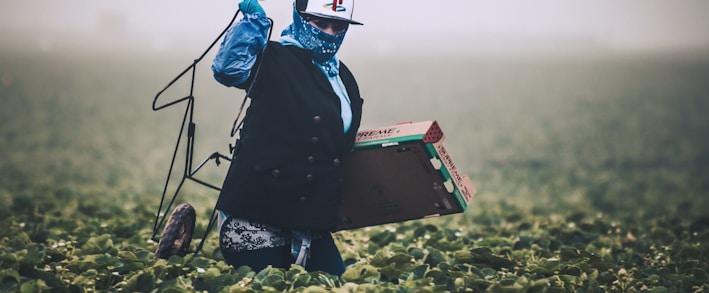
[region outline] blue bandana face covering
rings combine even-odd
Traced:
[[[348,131],[352,120],[352,112],[347,92],[339,76],[339,61],[335,55],[338,51],[346,33],[347,29],[342,33],[337,35],[330,35],[309,24],[298,12],[294,2],[293,18],[294,22],[282,32],[280,41],[282,44],[293,45],[304,49],[313,51],[313,63],[319,67],[327,77],[337,95],[341,101],[343,125],[345,132]]]
[[[290,36],[301,44],[306,49],[314,51],[314,60],[323,65],[335,56],[339,49],[344,39],[347,30],[341,34],[331,35],[320,30],[310,24],[294,9],[293,12],[293,23],[283,31],[282,36]]]

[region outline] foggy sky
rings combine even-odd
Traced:
[[[351,38],[381,43],[399,37],[421,42],[440,36],[453,35],[460,39],[482,38],[509,40],[517,38],[532,38],[586,40],[610,46],[636,48],[661,48],[690,47],[709,48],[709,0],[513,0],[491,1],[469,0],[429,1],[400,1],[358,0],[355,9],[355,19],[365,23],[365,27],[354,27],[350,31]],[[59,1],[37,0],[0,0],[0,34],[33,32],[46,37],[59,32],[115,34],[138,34],[158,42],[169,42],[165,35],[204,35],[212,37],[226,25],[236,9],[238,0],[182,0],[178,1],[158,0],[65,0]],[[291,0],[266,0],[261,2],[267,12],[275,21],[274,32],[279,33],[291,20]]]

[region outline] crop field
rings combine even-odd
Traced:
[[[690,52],[589,52],[582,54],[518,54],[464,53],[430,56],[380,56],[345,52],[344,60],[356,75],[365,101],[363,127],[378,127],[405,121],[437,120],[446,134],[446,145],[459,169],[470,176],[478,191],[466,213],[335,233],[348,269],[341,278],[294,267],[287,270],[269,268],[259,272],[227,266],[220,257],[216,232],[211,231],[201,255],[154,260],[155,242],[150,240],[154,220],[184,110],[184,104],[153,113],[151,106],[154,96],[200,52],[142,52],[137,50],[83,49],[77,45],[54,46],[50,51],[13,45],[0,44],[0,292],[253,292],[709,292],[709,54]],[[215,151],[228,154],[229,130],[244,93],[217,85],[209,75],[210,54],[197,69],[195,119],[197,126],[195,161],[199,161]],[[217,192],[188,182],[177,201],[193,203],[197,210],[196,239],[204,235]],[[159,105],[189,95],[189,79],[181,80],[160,97]],[[199,176],[210,183],[220,185],[227,165],[208,164]],[[174,178],[184,169],[182,141]]]

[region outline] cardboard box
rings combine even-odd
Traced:
[[[467,175],[460,174],[442,143],[446,137],[436,121],[426,121],[414,123],[404,123],[382,128],[360,130],[357,135],[354,150],[344,158],[342,204],[339,212],[340,216],[339,230],[344,230],[464,212],[476,191]]]

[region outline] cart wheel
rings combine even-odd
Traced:
[[[174,210],[167,223],[159,240],[157,249],[155,253],[155,258],[167,259],[173,255],[184,256],[188,253],[194,230],[196,218],[196,213],[194,208],[190,204],[184,203],[177,206]]]

